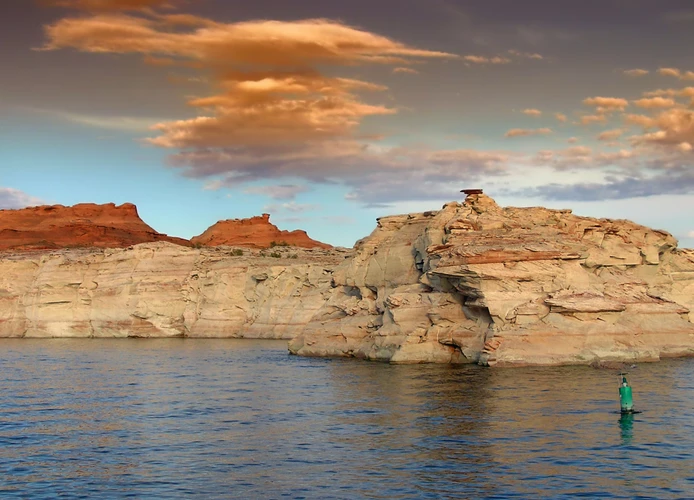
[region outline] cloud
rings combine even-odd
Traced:
[[[522,52],[517,50],[511,49],[512,50],[508,50],[508,53],[519,58],[523,58],[536,60],[540,60],[544,59],[544,56],[538,53],[534,53]]]
[[[504,136],[508,138],[515,137],[520,137],[538,135],[544,135],[554,133],[550,128],[526,129],[515,128],[506,132]]]
[[[624,70],[623,73],[624,74],[631,77],[638,77],[643,76],[649,74],[649,71],[644,69],[637,69],[639,68],[635,69]]]
[[[633,144],[645,144],[656,145],[669,148],[676,148],[680,151],[685,152],[691,151],[690,147],[694,142],[694,111],[680,108],[674,108],[665,111],[654,117],[644,117],[640,115],[628,115],[627,119],[632,123],[641,125],[645,130],[654,129],[657,131],[632,138]]]
[[[585,115],[580,118],[580,124],[583,125],[591,125],[597,123],[604,123],[608,120],[607,119],[604,115]]]
[[[691,194],[694,190],[694,172],[679,172],[675,175],[664,173],[649,177],[636,176],[623,178],[608,177],[604,183],[591,183],[561,184],[555,183],[524,190],[515,194],[541,198],[554,201],[599,201],[646,197],[658,195],[665,193],[672,195]]]
[[[665,76],[669,76],[677,78],[681,80],[694,80],[694,71],[687,71],[683,72],[677,68],[659,68],[658,71],[659,74]]]
[[[404,67],[397,67],[392,70],[393,73],[420,74],[418,73],[420,72],[412,68]]]
[[[692,238],[694,238],[694,229],[693,231],[689,231],[687,234],[687,237]]]
[[[294,202],[287,202],[289,203],[267,205],[262,209],[269,213],[287,212],[296,213],[301,213],[315,210],[320,209],[320,205],[314,204],[298,204]]]
[[[356,92],[386,90],[385,86],[353,79],[324,76],[311,67],[322,65],[352,66],[365,63],[394,64],[422,58],[453,58],[452,54],[417,49],[378,35],[325,19],[313,19],[291,22],[262,20],[228,24],[217,23],[193,16],[142,16],[97,14],[90,17],[66,18],[46,27],[47,39],[46,50],[70,47],[89,52],[134,53],[149,57],[166,57],[178,61],[197,62],[214,72],[214,82],[224,93],[191,99],[188,104],[201,110],[196,118],[156,123],[152,127],[160,136],[147,139],[151,144],[166,148],[250,148],[262,145],[273,146],[352,137],[365,116],[394,114],[397,110],[361,101]],[[183,30],[171,28],[172,22],[179,26],[184,17]]]
[[[521,112],[529,116],[531,116],[538,117],[542,115],[542,111],[541,111],[537,109],[531,109],[525,109]]]
[[[453,54],[417,49],[381,36],[326,19],[311,19],[296,21],[280,21],[262,20],[233,23],[218,23],[193,16],[186,16],[188,28],[195,19],[203,26],[187,31],[171,30],[171,21],[181,18],[164,16],[151,18],[119,14],[99,14],[86,17],[64,18],[44,28],[48,40],[43,50],[71,48],[86,52],[123,54],[130,53],[152,56],[162,56],[197,61],[208,67],[230,67],[248,64],[293,67],[321,64],[350,65],[361,63],[390,63],[405,62],[409,58],[455,58]]]
[[[349,199],[365,203],[383,203],[406,200],[434,200],[447,199],[452,195],[451,184],[470,182],[508,174],[508,164],[512,155],[502,152],[467,150],[445,150],[441,151],[400,147],[388,148],[346,141],[331,143],[323,142],[307,145],[300,149],[293,147],[262,148],[252,152],[218,149],[185,151],[171,157],[172,166],[183,170],[184,175],[197,178],[218,178],[224,186],[233,188],[248,182],[257,182],[290,176],[310,182],[340,184],[350,189]]]
[[[153,117],[147,118],[141,117],[89,115],[58,110],[35,108],[23,108],[32,112],[39,113],[54,117],[63,120],[91,127],[113,130],[128,132],[146,132],[150,130],[152,126],[162,119]]]
[[[177,2],[174,0],[41,0],[42,4],[50,6],[63,7],[91,11],[117,11],[138,10],[150,8],[172,8]]]
[[[284,184],[282,185],[263,186],[255,187],[251,187],[244,190],[245,193],[263,195],[278,200],[292,200],[299,194],[305,193],[311,190],[306,186]]]
[[[662,108],[672,107],[676,105],[676,103],[673,99],[669,98],[657,97],[653,97],[649,98],[645,98],[633,101],[636,106],[647,109]]]
[[[623,135],[624,130],[620,129],[611,130],[605,131],[599,134],[597,138],[601,141],[613,141],[617,139]]]
[[[567,122],[568,119],[566,115],[561,113],[555,113],[555,117],[558,121],[563,123]]]
[[[5,187],[0,187],[0,209],[18,209],[30,206],[40,206],[46,203],[42,200],[16,189]]]
[[[579,139],[576,137],[571,137],[567,139],[567,142],[571,144],[575,144],[575,143],[579,142]]]
[[[508,64],[512,61],[508,58],[500,56],[496,56],[490,57],[474,55],[467,55],[462,57],[465,62],[477,64]]]
[[[584,99],[583,103],[589,106],[596,107],[597,111],[603,113],[601,112],[623,111],[629,104],[627,100],[622,98],[606,97],[602,97],[598,96]]]

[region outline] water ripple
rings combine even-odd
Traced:
[[[0,495],[4,498],[259,498],[675,498],[694,498],[694,359],[640,365],[631,375],[636,404],[643,413],[626,417],[618,415],[615,372],[579,367],[492,370],[471,366],[394,366],[345,360],[288,357],[284,342],[236,340],[147,339],[111,340],[7,340],[2,340],[0,394]]]

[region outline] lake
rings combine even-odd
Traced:
[[[694,498],[694,358],[641,365],[629,371],[636,407],[644,413],[623,417],[619,413],[617,372],[583,367],[489,369],[475,366],[410,365],[398,366],[352,360],[290,357],[283,341],[172,339],[3,339],[0,343],[0,497],[5,498],[406,498]]]

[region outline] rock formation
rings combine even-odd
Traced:
[[[487,365],[588,364],[597,360],[645,361],[668,356],[694,355],[694,251],[676,249],[677,242],[670,234],[625,221],[574,216],[570,210],[551,210],[543,208],[501,208],[485,194],[470,194],[463,203],[448,203],[439,211],[380,218],[372,235],[357,243],[355,256],[334,270],[331,295],[303,332],[289,343],[291,353],[313,356],[347,356],[398,363],[437,362],[443,363],[476,362]]]
[[[0,337],[218,337],[291,338],[299,334],[323,304],[330,287],[332,269],[351,254],[347,249],[305,250],[281,247],[272,252],[275,257],[259,252],[227,248],[188,248],[159,241],[122,249],[73,249],[42,253],[5,253],[0,261]]]
[[[247,219],[232,219],[220,221],[213,225],[200,235],[192,238],[191,242],[195,245],[210,246],[238,246],[248,248],[260,249],[278,245],[283,246],[292,246],[304,248],[331,248],[331,246],[309,238],[306,232],[302,230],[288,231],[280,230],[269,221],[270,214],[261,215]]]
[[[0,210],[0,250],[40,250],[75,247],[120,248],[147,242],[166,241],[180,245],[191,245],[187,240],[168,236],[157,232],[141,220],[134,205],[128,203],[117,206],[111,203],[102,205],[90,204],[80,204],[70,207],[59,205],[31,207],[19,210]]]
[[[286,338],[292,353],[311,356],[347,356],[398,363],[452,363],[473,362],[494,366],[514,365],[587,364],[655,360],[669,356],[694,355],[694,251],[678,249],[672,235],[625,221],[579,217],[569,211],[540,208],[502,208],[482,193],[472,193],[461,203],[447,203],[442,210],[381,218],[375,231],[352,250],[276,246],[270,251],[226,247],[190,248],[165,242],[146,243],[119,249],[81,248],[39,252],[5,252],[0,255],[0,337],[160,336]],[[99,239],[90,231],[81,241],[95,246],[122,245],[135,237],[163,237],[141,222],[133,206],[90,208],[77,217],[76,207],[57,224],[28,217],[25,232],[35,234],[31,240],[4,240],[5,236],[17,238],[4,221],[0,229],[6,246],[35,248],[42,238],[54,245],[62,245],[61,231],[74,237],[82,226],[106,228]],[[202,234],[200,244],[222,244],[225,226],[246,230],[235,232],[239,246],[250,243],[248,234],[265,235],[258,245],[294,241],[271,225],[266,216],[244,221],[226,221]],[[130,212],[114,226],[112,212]],[[20,213],[51,211],[50,207],[39,207]]]

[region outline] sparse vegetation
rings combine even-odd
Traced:
[[[271,254],[270,252],[270,257],[277,258],[281,258],[282,256],[282,254],[278,252],[272,252]]]
[[[298,255],[296,254],[291,254],[293,255],[288,255],[288,258],[295,259],[299,258],[298,257]]]
[[[244,251],[241,249],[233,249],[232,251],[232,255],[235,256],[242,256],[244,255]]]
[[[284,247],[291,246],[286,241],[282,241],[276,242],[278,241],[272,241],[270,244],[270,248],[279,247]]]

